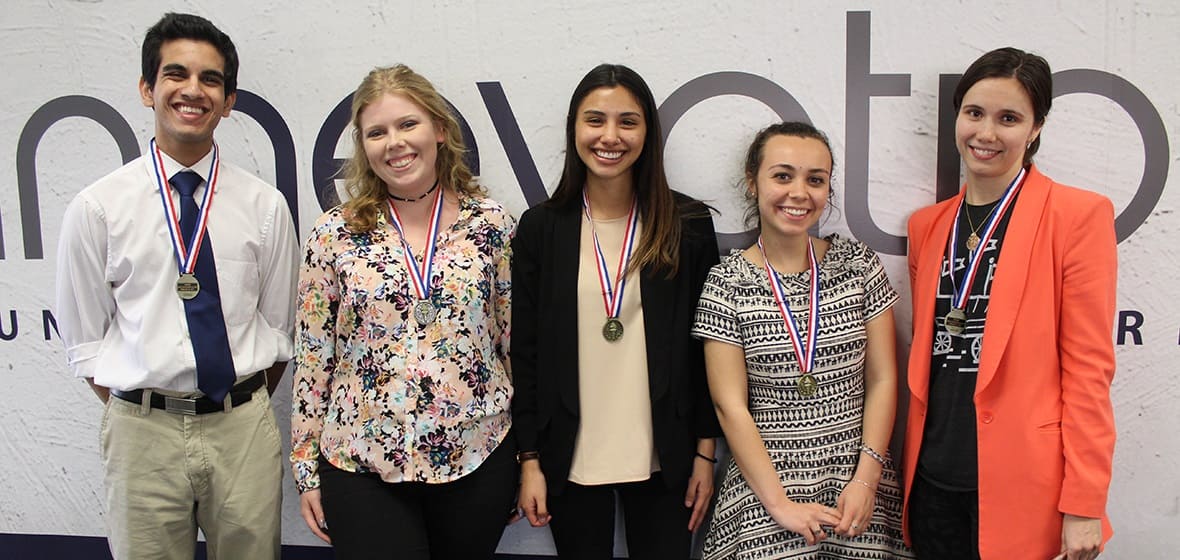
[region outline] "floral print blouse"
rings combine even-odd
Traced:
[[[318,461],[322,458],[341,470],[379,474],[386,482],[417,481],[435,483],[451,481],[475,471],[509,433],[512,388],[508,366],[510,311],[510,243],[516,221],[501,205],[489,199],[463,196],[455,225],[439,233],[429,297],[439,310],[435,319],[422,327],[412,317],[416,297],[409,280],[400,237],[382,213],[372,232],[356,234],[347,230],[340,206],[319,217],[309,238],[299,277],[295,368],[292,410],[292,468],[299,492],[319,488]]]

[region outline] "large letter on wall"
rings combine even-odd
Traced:
[[[871,74],[870,69],[870,29],[871,17],[869,12],[849,12],[847,16],[846,59],[846,116],[845,201],[847,213],[847,225],[854,236],[876,251],[896,255],[905,255],[906,238],[886,233],[877,226],[870,213],[868,180],[870,123],[869,116],[870,98],[876,96],[910,96],[910,74]]]
[[[1120,242],[1128,238],[1149,216],[1162,195],[1169,169],[1169,144],[1167,132],[1158,111],[1146,96],[1132,84],[1119,76],[1095,69],[1072,69],[1054,73],[1053,79],[1054,97],[1077,93],[1091,93],[1105,97],[1121,106],[1128,114],[1139,129],[1144,146],[1144,166],[1142,178],[1136,193],[1128,205],[1116,219],[1116,233]]]
[[[298,186],[296,168],[296,154],[293,139],[289,128],[277,110],[261,97],[249,91],[238,89],[234,109],[251,117],[260,125],[267,134],[274,150],[276,186],[286,199],[297,230],[299,226],[298,199]]]
[[[505,151],[521,191],[530,207],[537,205],[547,200],[548,194],[531,155],[510,105],[499,82],[477,82],[477,86]]]
[[[689,81],[672,92],[659,108],[659,114],[665,146],[672,130],[680,118],[698,103],[711,98],[726,95],[741,95],[760,101],[772,110],[784,121],[811,122],[807,113],[792,95],[777,84],[761,76],[740,72],[718,72],[704,75]],[[717,233],[718,241],[722,254],[727,254],[730,249],[750,246],[757,237],[757,229],[740,233]]]
[[[71,117],[84,117],[92,119],[108,131],[115,140],[125,164],[139,156],[139,147],[133,131],[124,119],[114,108],[102,101],[88,96],[73,95],[60,97],[45,104],[31,116],[19,136],[17,148],[17,180],[25,258],[31,260],[44,259],[36,170],[36,152],[40,141],[48,129],[58,121]],[[0,231],[0,260],[5,258],[3,238]]]

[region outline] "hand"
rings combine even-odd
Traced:
[[[836,509],[816,503],[801,503],[788,500],[785,506],[770,512],[776,523],[785,529],[802,535],[808,545],[814,545],[828,536],[822,528],[822,525],[835,526],[841,521]]]
[[[694,457],[692,473],[688,482],[688,486],[685,498],[685,507],[692,508],[688,528],[689,532],[694,532],[703,523],[711,497],[714,491],[713,481],[714,477],[714,464],[698,457]]]
[[[551,515],[547,512],[547,488],[545,478],[539,466],[539,461],[534,459],[522,464],[521,483],[518,496],[518,504],[533,527],[539,527],[547,525],[551,519]]]
[[[321,492],[318,488],[304,492],[300,496],[302,517],[309,528],[319,538],[327,543],[331,544],[331,540],[327,533],[327,524],[323,512],[321,504]]]
[[[523,518],[523,512],[519,505],[519,486],[518,491],[510,510],[507,518],[506,525],[511,525]]]
[[[849,537],[855,537],[864,533],[868,528],[874,509],[876,495],[875,488],[871,488],[863,483],[855,480],[848,482],[837,500],[837,509],[840,514],[840,522],[834,529],[835,533]]]
[[[1062,536],[1062,552],[1053,560],[1092,560],[1099,555],[1102,542],[1102,524],[1101,519],[1076,516],[1064,513]]]

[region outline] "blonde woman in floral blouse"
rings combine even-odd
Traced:
[[[507,365],[510,288],[510,241],[516,222],[498,203],[486,198],[462,160],[464,149],[458,123],[431,84],[406,66],[374,69],[357,88],[352,105],[354,153],[344,170],[350,201],[321,215],[309,238],[300,275],[296,366],[292,414],[292,463],[305,521],[315,534],[335,547],[337,558],[492,558],[513,501],[516,473],[509,406],[513,391]]]

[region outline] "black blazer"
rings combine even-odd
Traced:
[[[514,430],[520,451],[538,451],[549,493],[559,494],[567,481],[579,424],[577,298],[582,210],[579,203],[563,208],[544,203],[523,213],[513,242],[511,362],[515,393],[512,404]],[[672,279],[647,267],[640,271],[654,440],[663,478],[670,488],[683,487],[690,476],[698,438],[718,437],[721,432],[707,388],[702,344],[690,336],[698,299],[709,269],[720,261],[712,219],[706,205],[675,192],[682,215],[692,216],[682,219],[679,271]]]

